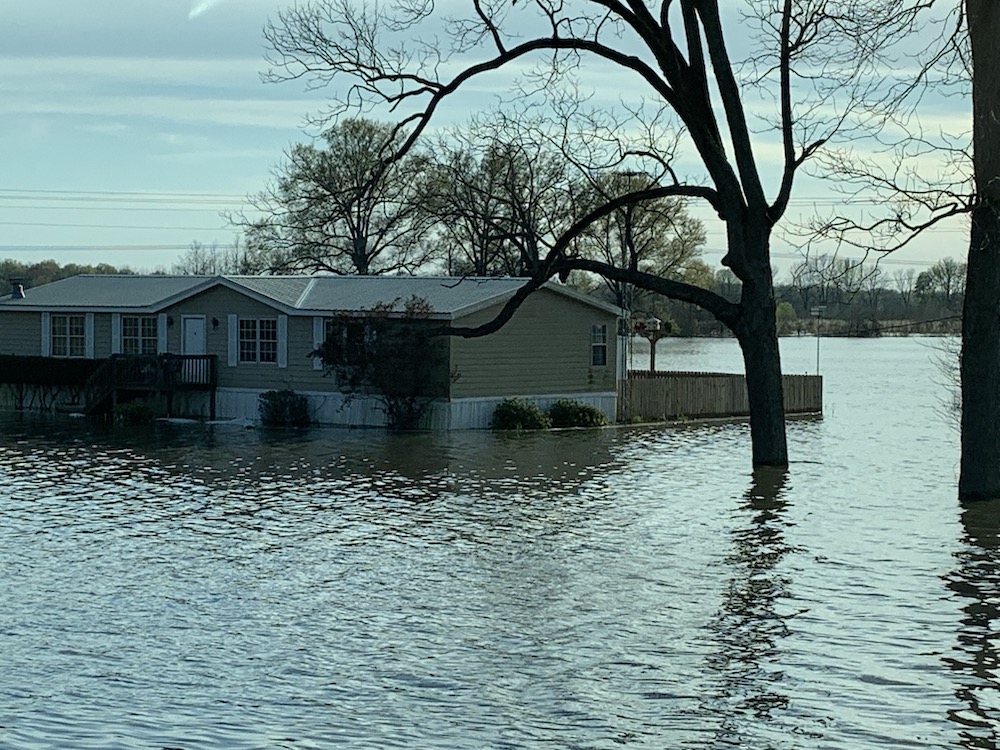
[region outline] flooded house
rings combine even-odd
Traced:
[[[413,330],[476,326],[491,320],[527,280],[513,278],[272,276],[81,275],[26,290],[18,285],[0,299],[0,408],[50,408],[99,414],[121,400],[145,399],[172,416],[256,420],[261,393],[288,390],[304,396],[314,422],[357,426],[386,424],[385,402],[374,389],[348,388],[342,373],[333,375],[318,353],[333,342],[348,350],[372,335],[370,320],[384,326],[407,323]],[[528,297],[509,322],[497,332],[478,339],[436,335],[427,339],[424,371],[437,374],[418,390],[430,401],[424,425],[439,429],[486,428],[498,402],[517,396],[543,407],[558,399],[569,398],[598,407],[612,420],[616,419],[618,382],[623,375],[617,335],[620,310],[552,281]]]

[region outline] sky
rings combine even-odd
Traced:
[[[247,195],[263,189],[289,144],[310,139],[305,117],[323,108],[323,91],[307,91],[302,83],[262,83],[260,75],[266,66],[262,27],[288,0],[36,0],[7,3],[0,31],[0,257],[30,262],[51,258],[61,263],[108,263],[144,271],[168,269],[192,243],[228,245],[238,236],[220,214],[241,209]],[[968,234],[964,222],[956,221],[885,262],[888,269],[907,265],[922,269],[943,257],[963,257]],[[831,206],[831,193],[816,182],[802,181],[789,212],[804,214]],[[723,228],[709,211],[692,210],[708,227],[707,262],[717,262],[726,243]],[[778,270],[798,262],[797,251],[778,240],[771,246]]]
[[[140,268],[168,267],[192,242],[229,244],[235,236],[219,213],[240,208],[246,195],[262,188],[288,144],[308,138],[302,129],[305,116],[321,107],[321,95],[305,95],[302,86],[263,84],[263,24],[281,5],[273,0],[37,0],[7,5],[0,40],[0,256],[29,261],[52,257],[60,262],[103,262]]]

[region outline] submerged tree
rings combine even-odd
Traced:
[[[964,499],[1000,498],[1000,122],[996,114],[1000,98],[1000,8],[994,0],[966,0],[973,70],[972,87],[973,117],[973,161],[976,199],[971,215],[972,223],[964,299],[961,367],[962,399],[960,497]]]
[[[899,87],[872,111],[872,118],[879,126],[879,154],[866,160],[850,150],[841,152],[827,166],[868,192],[867,204],[874,193],[883,210],[864,220],[839,216],[819,227],[839,240],[866,250],[890,252],[906,247],[921,233],[957,215],[969,215],[971,226],[968,259],[964,272],[953,273],[957,268],[938,267],[939,277],[921,275],[922,291],[938,286],[948,305],[954,289],[963,294],[961,373],[962,400],[960,498],[964,500],[1000,498],[1000,120],[995,109],[1000,98],[1000,5],[994,0],[906,0],[899,10],[920,16],[922,27],[932,27],[899,68]],[[923,128],[917,116],[923,107],[934,113],[929,97],[965,99],[972,95],[971,143],[966,127],[956,134],[939,125]]]
[[[748,385],[754,465],[783,465],[788,463],[769,238],[788,205],[795,176],[801,165],[849,122],[852,106],[879,75],[878,56],[882,39],[907,29],[914,19],[897,0],[791,0],[743,3],[750,16],[724,18],[718,0],[664,0],[657,4],[593,0],[572,8],[542,0],[507,6],[471,0],[466,17],[455,17],[456,7],[438,8],[432,1],[360,6],[349,0],[316,0],[281,12],[264,33],[272,49],[272,79],[311,77],[316,84],[335,83],[344,108],[385,105],[409,131],[397,154],[406,154],[450,98],[479,76],[497,70],[521,70],[530,59],[547,61],[519,83],[519,95],[537,100],[555,90],[564,111],[584,109],[585,93],[573,98],[573,75],[589,60],[610,66],[641,88],[627,105],[587,116],[589,139],[606,141],[618,155],[611,167],[653,175],[651,186],[616,197],[577,220],[541,259],[532,277],[493,322],[474,329],[455,329],[453,335],[476,336],[493,332],[509,319],[520,303],[550,277],[581,269],[701,307],[732,331],[742,348]],[[593,223],[630,205],[667,198],[704,200],[726,225],[728,250],[722,262],[741,280],[740,300],[733,302],[704,288],[658,275],[634,265],[621,266],[574,253],[576,239]],[[781,159],[769,198],[751,125],[752,112],[763,102],[774,102],[767,131],[778,134]],[[727,21],[756,44],[741,69],[730,52],[726,30]],[[653,133],[656,124],[672,116],[675,138],[628,142],[629,135]],[[687,179],[678,164],[685,145],[697,156],[700,172]],[[613,97],[626,96],[620,74]],[[450,42],[433,46],[443,27]]]

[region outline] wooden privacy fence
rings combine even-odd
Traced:
[[[717,373],[629,371],[628,380],[620,382],[619,414],[624,421],[630,421],[687,418],[718,418],[747,416],[749,412],[745,375]],[[822,412],[822,375],[783,375],[784,399],[786,414],[817,414]]]

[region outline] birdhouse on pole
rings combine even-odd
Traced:
[[[671,331],[671,325],[655,317],[651,317],[646,319],[636,321],[633,327],[634,333],[642,336],[648,340],[650,344],[650,372],[654,372],[655,368],[656,345],[659,340],[669,335]]]

